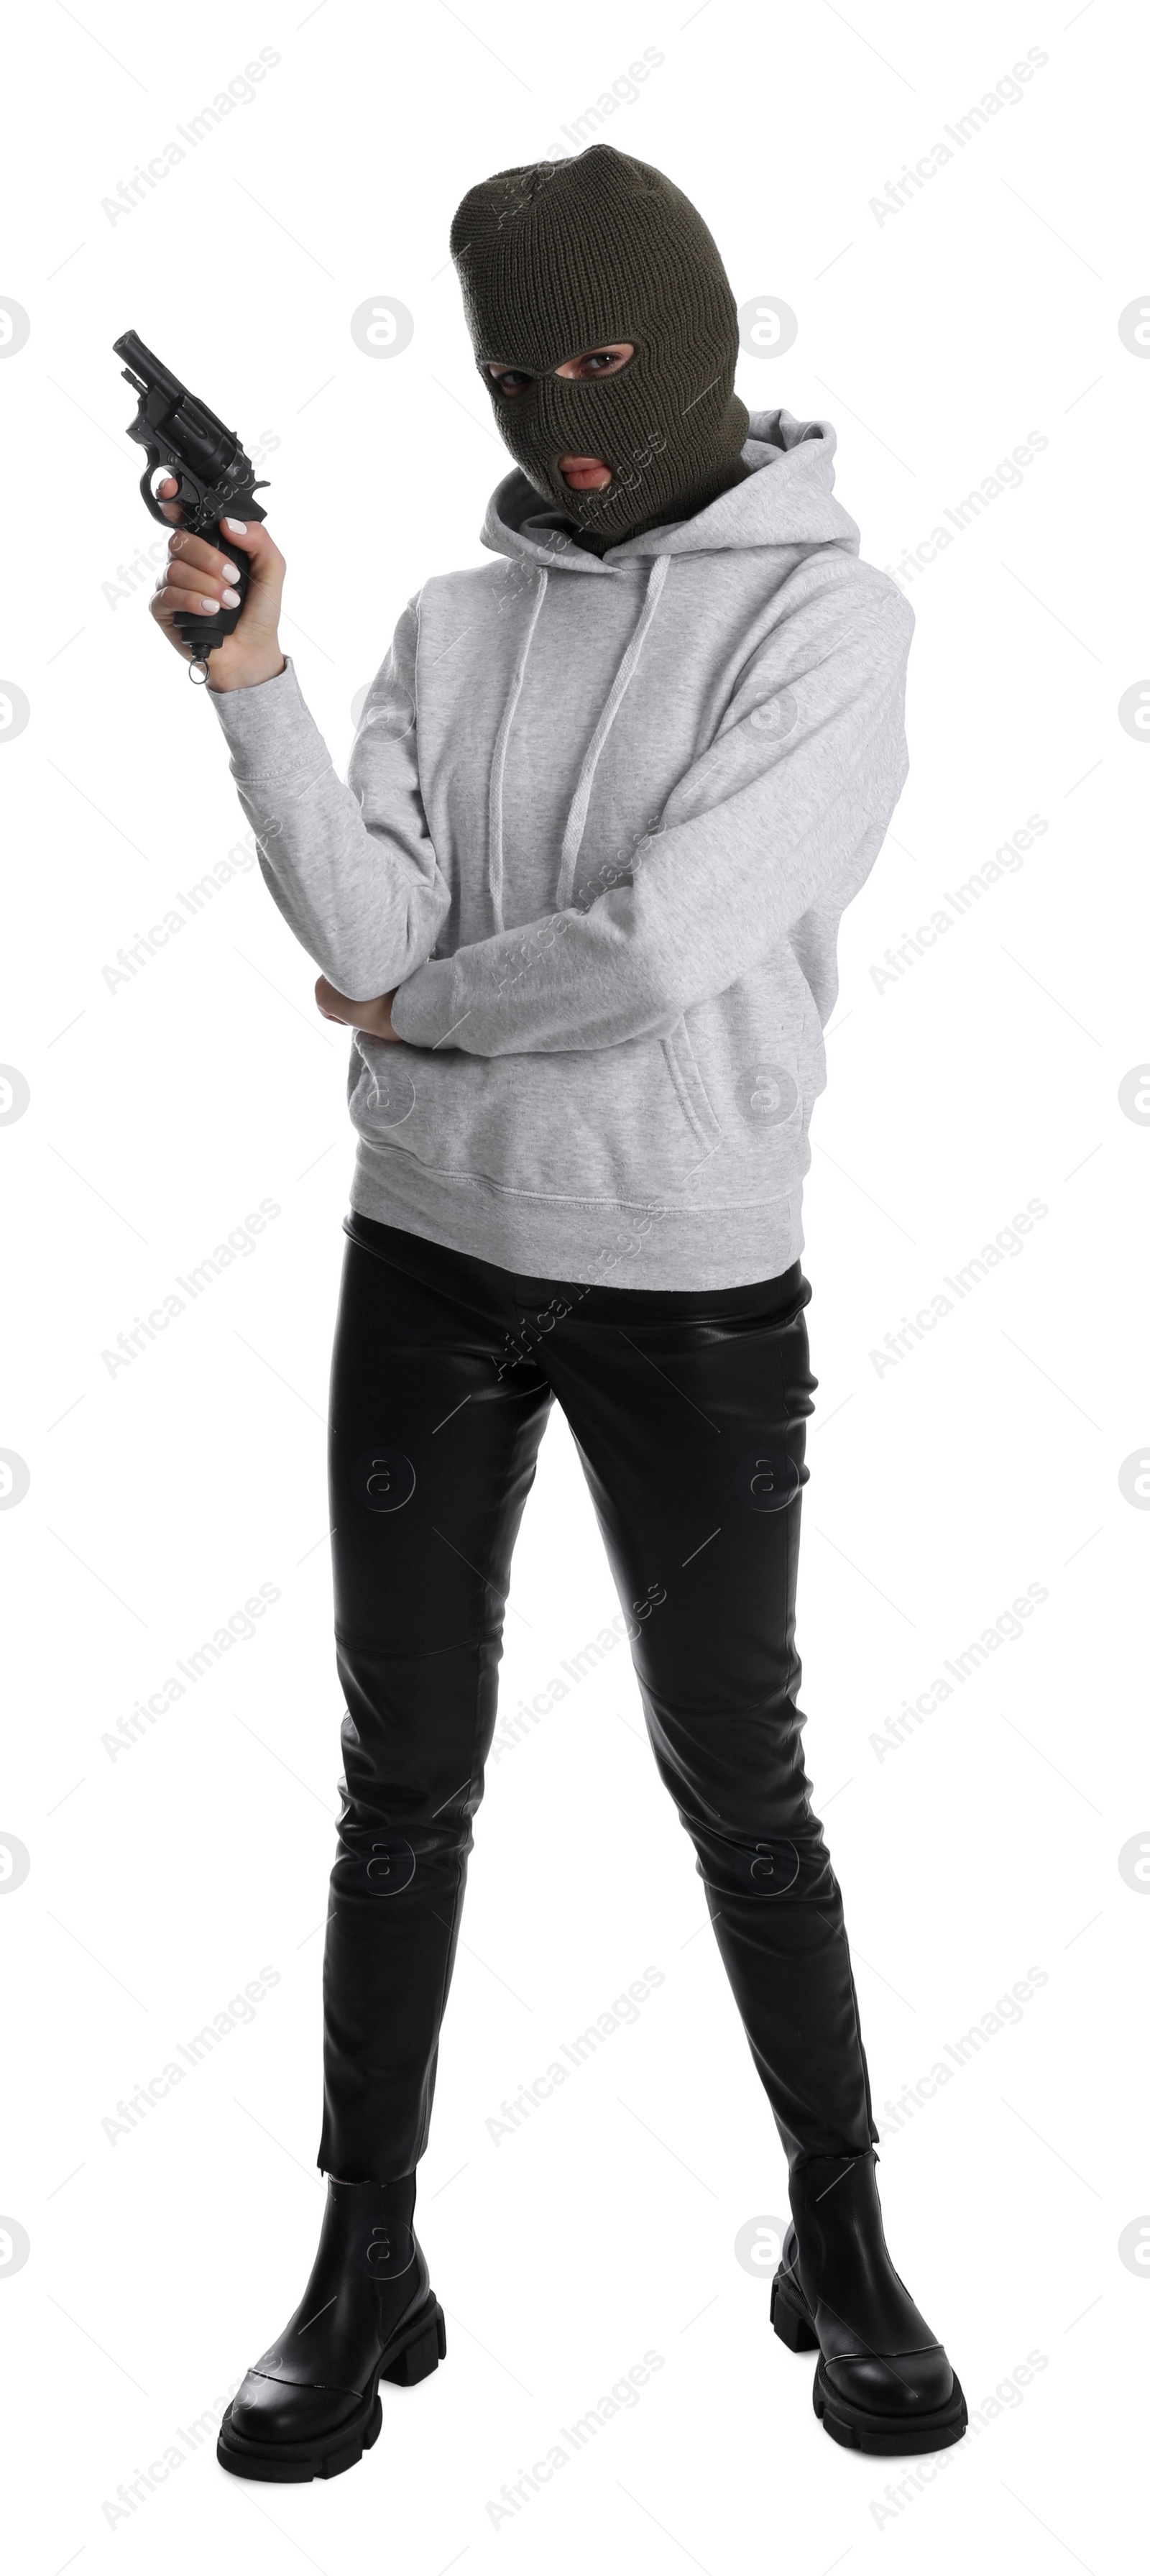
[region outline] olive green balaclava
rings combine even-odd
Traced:
[[[603,144],[574,158],[505,170],[471,188],[456,211],[449,237],[477,362],[490,394],[500,434],[534,488],[562,511],[591,549],[598,552],[657,525],[691,516],[750,471],[739,459],[748,431],[748,411],[732,391],[739,340],[735,302],[715,242],[692,203],[657,169]],[[557,377],[554,369],[574,357],[618,340],[633,342],[635,355],[615,377],[579,381]],[[612,482],[601,492],[572,492],[559,472],[558,459],[566,453],[601,457],[612,469]],[[532,381],[511,397],[501,393],[487,370],[489,360],[526,373]]]

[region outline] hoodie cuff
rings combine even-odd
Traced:
[[[258,684],[227,691],[208,691],[232,756],[233,774],[239,782],[270,777],[280,780],[298,771],[315,769],[315,744],[320,743],[325,761],[328,753],[301,692],[294,662],[285,654],[285,671]]]
[[[391,1009],[392,1027],[405,1043],[431,1049],[442,1041],[451,1044],[454,958],[426,961],[398,987]]]

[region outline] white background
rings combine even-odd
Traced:
[[[32,2249],[0,2287],[9,2363],[7,2500],[27,2576],[104,2566],[240,2570],[618,2565],[703,2570],[1123,2566],[1141,2513],[1130,2400],[1150,2289],[1117,2240],[1150,2204],[1135,2098],[1149,1910],[1117,1857],[1146,1827],[1140,1609],[1150,1522],[1117,1481],[1150,1432],[1144,1361],[1146,1125],[1119,1107],[1119,1083],[1150,1051],[1141,809],[1150,749],[1117,706],[1147,676],[1144,416],[1150,368],[1117,327],[1150,286],[1140,222],[1146,69],[1134,10],[1095,5],[626,8],[259,6],[204,13],[58,2],[12,27],[6,275],[32,333],[0,370],[10,553],[0,664],[32,712],[0,745],[10,835],[2,1056],[31,1086],[29,1109],[0,1130],[8,1209],[2,1445],[28,1463],[29,1493],[0,1520],[9,1578],[8,1767],[0,1824],[32,1857],[2,1905],[8,2109],[0,2201]],[[415,2393],[385,2388],[383,2437],[358,2469],[326,2487],[248,2487],[218,2470],[211,2437],[111,2521],[103,2508],[225,2396],[299,2298],[317,2236],[321,1941],[342,1713],[330,1638],[323,1413],[351,1158],[343,1039],[313,1015],[313,974],[253,872],[235,875],[184,934],[113,991],[101,970],[244,832],[213,712],[152,628],[136,555],[151,542],[111,339],[130,325],[252,444],[268,441],[268,520],[289,561],[285,640],[338,766],[402,605],[428,575],[481,558],[477,528],[506,460],[477,389],[446,240],[454,204],[479,176],[542,155],[647,46],[664,58],[601,131],[684,186],[716,232],[739,304],[782,297],[800,321],[787,355],[740,360],[742,395],[837,425],[837,486],[873,563],[892,567],[1033,431],[1048,440],[1023,478],[911,581],[910,778],[880,863],[843,924],[842,979],[805,1209],[816,1413],[799,1604],[809,1764],[846,1900],[877,2106],[901,2095],[1034,1964],[1048,1982],[950,2083],[884,2139],[879,2175],[894,2259],[952,2355],[977,2419],[934,2483],[833,2447],[810,2409],[811,2368],[770,2335],[767,2278],[734,2253],[746,2222],[786,2212],[784,2162],[713,1946],[691,1850],[653,1769],[623,1651],[493,1767],[481,1817],[417,2220],[448,2317],[448,2363]],[[568,1433],[554,1418],[515,1562],[502,1707],[536,1692],[617,1608]],[[592,2064],[499,2145],[486,2121],[651,1962],[665,1982]],[[281,1209],[255,1248],[115,1376],[100,1354],[265,1197]],[[280,1592],[257,1630],[115,1761],[101,1739],[264,1582]],[[114,2143],[101,2124],[266,1964],[281,1982],[206,2064]],[[869,970],[1036,812],[1049,828],[935,948],[880,990]],[[118,221],[102,205],[265,45],[280,55],[254,96]],[[922,1343],[880,1375],[870,1354],[1033,1198],[1049,1213]],[[1024,1628],[885,1758],[871,1739],[1031,1583],[1048,1593]],[[548,2486],[496,2523],[488,2506],[650,2348],[664,2366]],[[1048,57],[1026,89],[884,222],[870,204],[1034,46]],[[387,363],[359,353],[348,320],[374,295],[409,306],[413,343]],[[992,2393],[1032,2352],[1044,2363],[1010,2403]]]

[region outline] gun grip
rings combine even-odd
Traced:
[[[218,520],[194,532],[239,565],[238,578],[231,586],[239,592],[239,605],[233,608],[221,607],[215,615],[206,616],[202,613],[183,612],[176,615],[173,622],[183,641],[191,644],[197,656],[205,657],[234,632],[242,615],[250,582],[250,560],[245,551],[230,541],[226,530]],[[240,495],[232,515],[262,521],[265,512],[250,497]]]

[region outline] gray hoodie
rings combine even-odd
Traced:
[[[481,535],[496,562],[432,578],[409,604],[365,703],[344,786],[302,697],[294,665],[257,687],[212,695],[268,888],[307,953],[342,993],[363,1001],[400,986],[392,1017],[403,1046],[354,1035],[347,1097],[359,1140],[351,1205],[371,1217],[530,1276],[686,1291],[746,1283],[782,1272],[802,1251],[801,1194],[812,1106],[826,1079],[822,1033],[837,995],[837,923],[874,864],[907,772],[902,697],[913,613],[895,584],[858,558],[859,529],[833,496],[834,429],[778,411],[751,415],[747,479],[694,516],[591,555],[516,469],[494,492]]]

